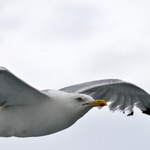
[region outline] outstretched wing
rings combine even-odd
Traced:
[[[39,102],[48,98],[45,94],[33,88],[24,82],[19,79],[6,69],[2,67],[0,67],[0,106],[2,106],[6,107],[19,105],[32,104]]]
[[[108,79],[106,80],[101,80],[89,82],[84,83],[71,86],[61,89],[60,90],[68,92],[83,93],[91,96],[95,99],[103,99],[107,101],[107,102],[111,102],[109,106],[110,110],[115,111],[115,110],[119,110],[123,112],[128,111],[129,111],[129,115],[133,115],[133,107],[135,106],[139,108],[142,112],[150,115],[150,95],[142,89],[130,83],[125,82],[117,79]]]

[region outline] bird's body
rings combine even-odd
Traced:
[[[67,101],[67,97],[72,94],[70,94],[60,91],[50,90],[46,92],[46,95],[50,93],[51,97],[43,102],[32,105],[26,105],[3,108],[0,109],[0,135],[6,137],[13,136],[22,137],[39,136],[51,134],[57,132],[66,128],[72,125],[73,124],[88,111],[89,111],[91,107],[85,107],[84,111],[73,109],[74,108],[72,107],[77,108],[71,105],[64,105],[64,101],[60,101],[59,98],[59,94],[61,95],[61,99],[65,98]],[[52,96],[55,95],[54,97]]]
[[[102,107],[106,105],[106,101],[110,103],[109,107],[111,111],[119,110],[123,112],[127,110],[129,111],[129,115],[133,115],[134,106],[138,107],[143,113],[150,115],[150,95],[146,92],[140,88],[132,84],[116,79],[111,79],[88,82],[71,86],[57,90],[46,90],[40,91],[30,86],[15,76],[5,68],[0,67],[0,136],[5,137],[15,136],[18,137],[26,137],[41,136],[51,134],[67,128],[76,122],[80,118],[86,114],[90,109],[96,106]],[[98,100],[103,99],[105,100]]]

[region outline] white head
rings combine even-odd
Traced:
[[[84,115],[86,113],[92,108],[97,106],[100,107],[106,106],[107,104],[105,100],[94,100],[91,96],[83,94],[73,93],[68,93],[61,91],[50,90],[49,93],[50,95],[49,96],[56,101],[58,107],[59,104],[59,107],[63,108],[69,113],[73,113],[78,116],[78,119]]]

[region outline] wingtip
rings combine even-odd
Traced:
[[[134,111],[130,112],[127,116],[133,116],[134,115]]]
[[[144,114],[150,115],[150,108],[146,108],[146,110],[142,111]]]

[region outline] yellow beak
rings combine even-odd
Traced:
[[[99,99],[101,100],[95,100],[92,102],[83,104],[83,105],[87,105],[95,107],[95,106],[99,106],[102,107],[107,105],[107,102],[105,100]]]

